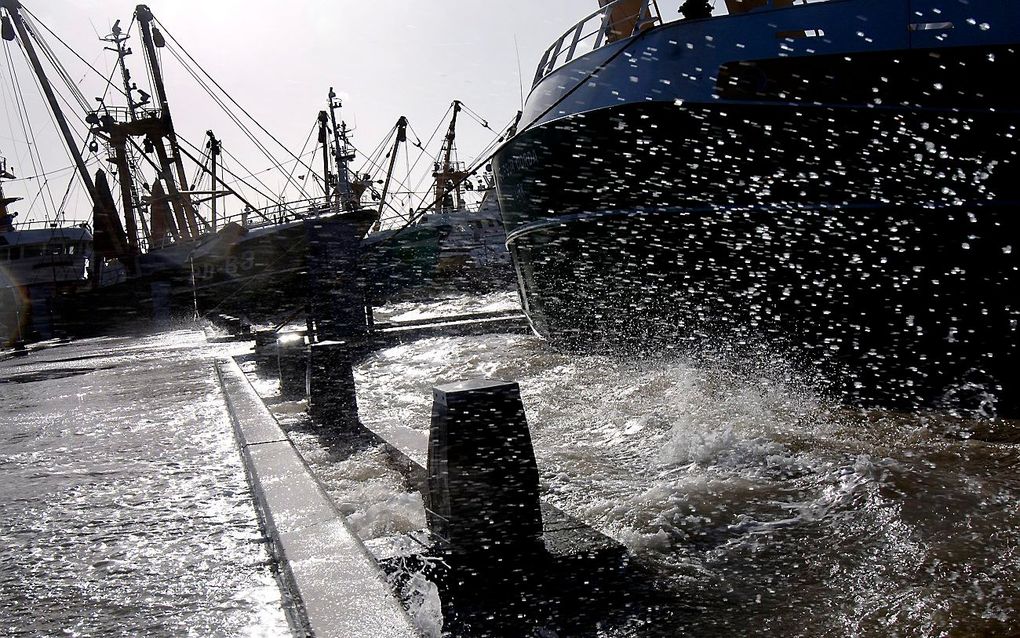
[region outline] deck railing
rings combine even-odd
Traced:
[[[599,49],[609,43],[635,35],[648,28],[662,23],[656,0],[640,0],[636,13],[618,14],[627,4],[633,4],[635,0],[614,0],[583,19],[566,32],[548,48],[543,56],[536,72],[533,85],[537,85],[544,77],[577,57]],[[633,26],[628,33],[621,33],[616,29],[623,24]]]
[[[333,202],[327,205],[323,198],[309,198],[309,199],[279,203],[258,209],[248,209],[219,217],[213,230],[210,221],[204,218],[199,222],[204,234],[214,230],[220,230],[229,223],[235,223],[244,228],[251,230],[313,218],[326,214],[341,212],[339,205]],[[143,248],[147,250],[163,248],[174,244],[178,241],[168,234],[163,240],[149,243],[142,239]]]
[[[19,221],[15,219],[13,224],[16,231],[77,228],[89,228],[89,222],[78,220],[63,220],[58,222],[50,220],[41,220],[35,219],[31,220]]]
[[[235,222],[248,229],[253,229],[316,217],[328,212],[339,213],[341,208],[334,200],[328,204],[323,198],[310,198],[302,200],[291,201],[274,204],[264,208],[243,210],[217,220],[217,226],[221,228],[228,223]]]

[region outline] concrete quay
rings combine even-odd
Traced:
[[[307,466],[233,359],[222,359],[215,364],[232,419],[260,518],[280,566],[283,584],[296,609],[295,625],[306,635],[318,637],[365,638],[417,636],[418,632],[384,580],[382,572],[360,541],[346,525],[341,514]]]

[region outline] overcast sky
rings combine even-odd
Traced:
[[[345,97],[343,117],[356,128],[354,142],[361,151],[370,151],[382,140],[400,115],[406,115],[423,142],[431,134],[454,99],[460,99],[497,129],[511,119],[521,104],[517,49],[525,94],[543,50],[580,18],[597,8],[597,0],[516,0],[505,2],[470,0],[330,0],[295,0],[285,3],[262,0],[154,0],[149,4],[159,22],[244,106],[295,153],[301,148],[332,85]],[[26,7],[98,69],[108,72],[116,60],[112,53],[104,52],[96,34],[105,35],[118,17],[127,26],[136,5],[129,0],[23,0]],[[255,171],[269,164],[253,151],[173,58],[164,54],[164,66],[176,126],[181,134],[197,144],[210,127]],[[4,42],[14,59],[46,171],[69,165],[34,83],[30,83],[21,49]],[[0,127],[0,150],[20,177],[34,173],[17,116],[5,59],[0,65],[0,89],[4,93]],[[89,100],[102,90],[102,83],[51,37],[46,36]],[[495,136],[467,119],[459,128],[458,144],[462,159],[471,159]],[[136,54],[128,59],[141,86],[146,76],[139,38],[132,38]],[[10,193],[34,200],[37,182],[21,181],[8,185]],[[51,192],[58,205],[71,173],[65,172],[50,178]],[[83,204],[70,204],[67,215],[85,219],[89,212]],[[37,199],[31,207],[32,218],[43,218],[45,207]],[[23,203],[19,209],[26,213],[30,204]]]

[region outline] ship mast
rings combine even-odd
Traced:
[[[331,123],[334,137],[333,152],[336,169],[335,193],[340,205],[341,210],[350,212],[359,209],[361,192],[356,189],[350,178],[349,163],[355,159],[355,154],[350,150],[346,121],[337,122],[336,111],[343,107],[332,86],[330,87],[328,103]]]
[[[319,123],[319,142],[322,147],[323,175],[323,180],[324,194],[327,207],[329,207],[330,197],[330,186],[329,155],[328,132],[328,125],[329,119],[326,111],[320,111],[317,119]]]
[[[126,57],[134,52],[125,45],[129,37],[120,27],[120,20],[117,20],[112,27],[110,36],[100,39],[115,46],[105,48],[118,54],[118,64],[121,74],[130,120],[136,120],[136,108],[149,103],[149,95],[139,89],[141,99],[136,103],[133,97],[133,93],[138,87],[131,82],[131,74],[126,65]]]
[[[11,26],[15,30],[48,104],[53,118],[62,136],[83,184],[93,205],[93,237],[95,254],[104,257],[126,257],[129,271],[133,269],[133,261],[129,248],[125,245],[124,230],[120,223],[105,172],[98,170],[94,179],[90,174],[51,85],[41,63],[32,41],[39,36],[31,33],[20,11],[21,7],[19,0],[0,0],[0,6],[9,14],[4,18],[2,34],[4,39],[10,41],[15,39]],[[105,259],[98,259],[92,273],[94,286],[99,286]]]
[[[20,200],[22,198],[7,198],[4,193],[3,188],[3,180],[15,180],[15,175],[8,171],[7,166],[6,158],[0,157],[0,232],[13,229],[13,215],[9,214],[8,206],[13,203]]]
[[[141,218],[141,203],[136,190],[132,176],[127,146],[128,142],[128,134],[115,124],[115,120],[109,114],[108,109],[104,109],[104,118],[94,117],[87,121],[104,124],[100,130],[108,134],[108,141],[113,151],[113,160],[118,170],[128,246],[128,254],[133,255],[139,254],[139,237],[135,213]],[[127,113],[131,123],[138,122],[137,108],[149,102],[149,96],[143,91],[139,91],[141,95],[139,102],[134,102],[133,93],[138,87],[131,82],[131,75],[126,63],[126,57],[132,54],[132,50],[125,46],[129,36],[122,31],[119,20],[113,24],[111,35],[100,39],[115,46],[105,48],[116,53],[127,103]]]
[[[379,220],[381,220],[386,203],[386,199],[394,168],[398,150],[400,144],[406,141],[406,129],[408,125],[407,117],[401,116],[396,125],[396,135],[394,143],[390,153],[390,160],[386,177],[383,186],[378,212]],[[381,221],[377,221],[373,230],[377,230],[380,227]]]
[[[453,114],[441,153],[443,157],[442,163],[437,163],[435,171],[433,175],[435,179],[435,200],[434,209],[438,212],[446,212],[460,208],[462,199],[461,184],[468,173],[457,169],[453,164],[453,155],[455,151],[456,127],[458,116],[462,108],[462,103],[456,99],[453,103]],[[452,195],[451,205],[447,206],[447,198]]]
[[[210,173],[212,180],[211,215],[212,230],[214,233],[217,229],[218,216],[217,205],[219,194],[215,192],[216,185],[219,179],[217,169],[218,158],[222,151],[221,143],[215,136],[212,130],[208,130],[207,135],[209,139],[207,144],[209,149],[210,162],[211,166]]]
[[[137,5],[135,14],[142,36],[142,42],[160,109],[163,128],[159,137],[150,134],[147,138],[153,145],[163,171],[162,178],[167,187],[171,202],[179,219],[180,231],[187,239],[196,238],[201,234],[198,224],[196,213],[190,201],[180,191],[178,184],[187,185],[187,179],[173,123],[156,49],[166,45],[161,33],[151,25],[154,18],[150,9],[145,5]],[[168,155],[162,139],[167,139],[173,156]],[[173,178],[176,170],[177,180]]]
[[[18,0],[0,0],[0,7],[6,10],[15,29],[41,87],[48,104],[86,190],[95,208],[101,205],[95,184],[82,157],[57,98],[42,66],[20,11],[21,5]],[[13,40],[6,31],[5,27],[4,39]]]

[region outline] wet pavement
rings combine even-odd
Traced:
[[[237,351],[238,345],[209,345],[201,331],[179,330],[151,336],[89,339],[32,351],[27,357],[0,360],[0,504],[0,565],[0,635],[7,636],[290,636],[290,632],[266,543],[260,531],[229,419],[213,368],[214,358]]]

